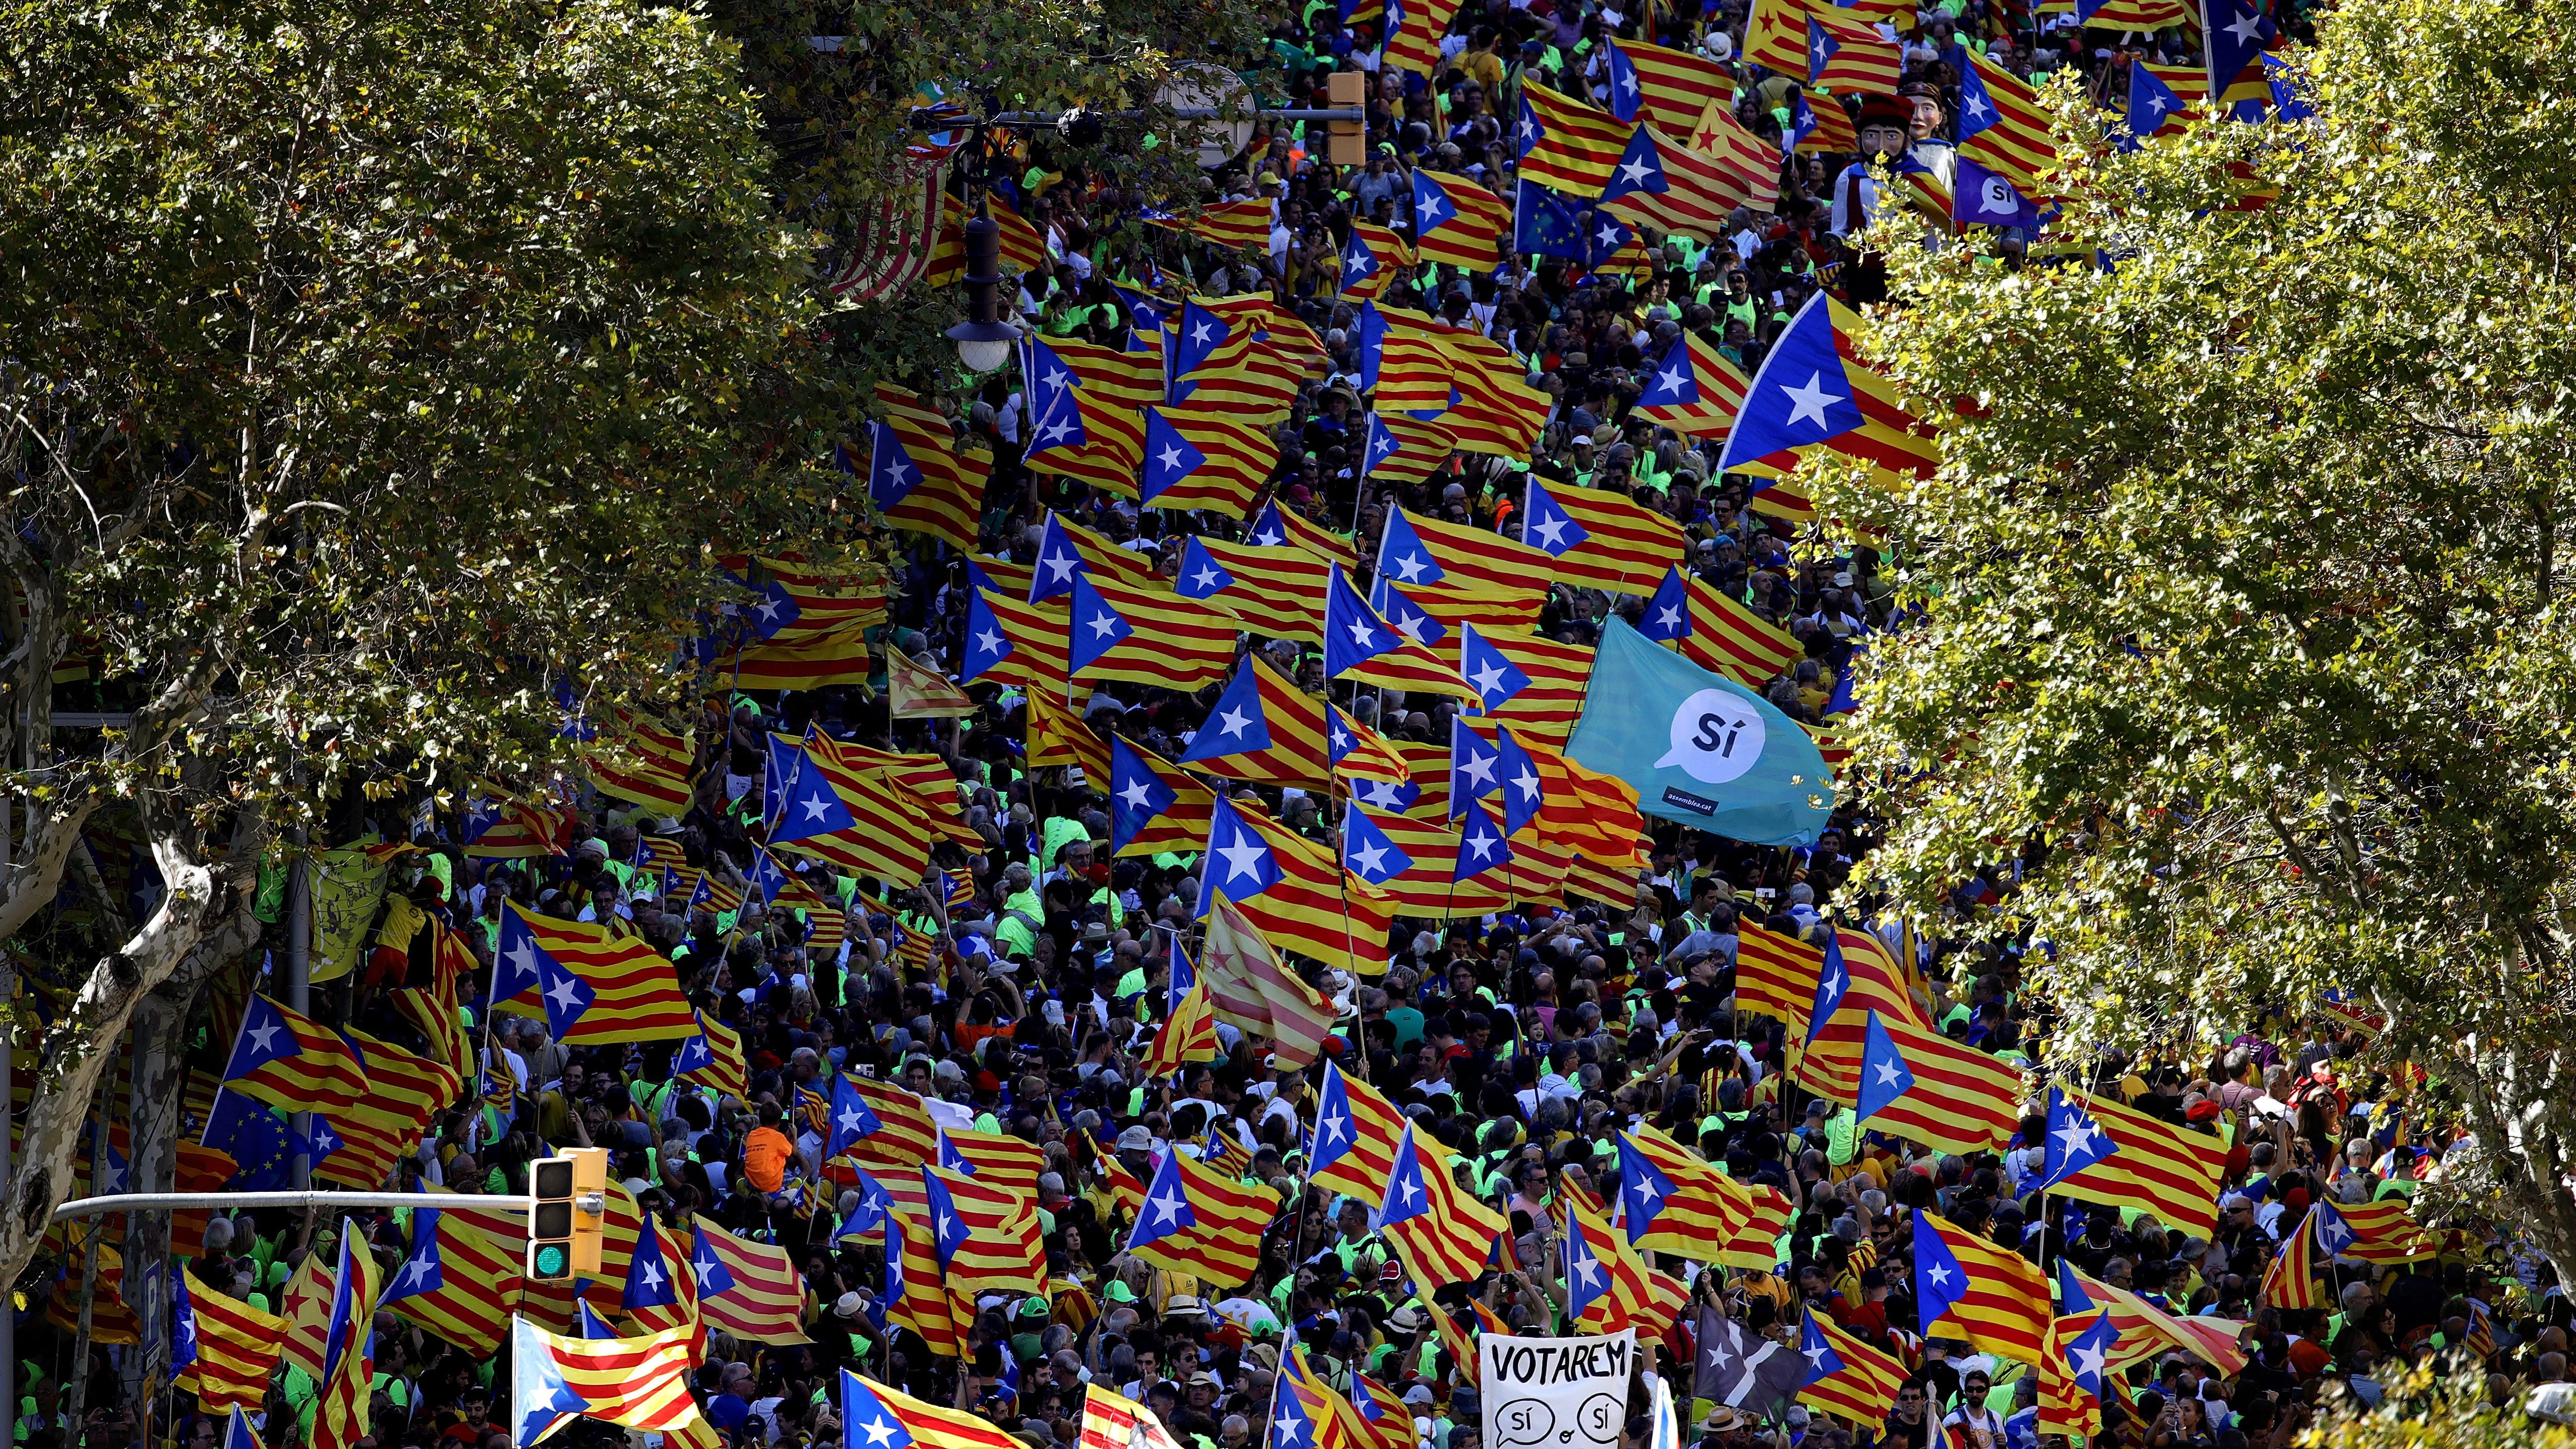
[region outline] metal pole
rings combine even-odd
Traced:
[[[306,831],[299,829],[292,833],[294,854],[289,863],[288,900],[287,980],[286,987],[287,1005],[299,1013],[310,1014],[310,983],[309,979],[312,926],[310,867],[305,857]],[[290,1180],[296,1189],[310,1187],[310,1152],[298,1152],[293,1159]],[[294,1113],[290,1123],[299,1140],[308,1142],[312,1128],[311,1113]]]
[[[8,1088],[13,1072],[14,1011],[20,978],[14,970],[0,969],[0,1002],[8,1003],[13,1017],[0,1031],[0,1183],[8,1182],[12,1172],[10,1130],[14,1120],[14,1097]],[[0,1403],[14,1426],[17,1416],[14,1333],[15,1299],[14,1280],[0,1284]],[[0,816],[0,856],[5,856],[7,848],[5,816]],[[6,810],[7,795],[0,792],[0,810]]]
[[[69,1200],[55,1210],[50,1221],[59,1222],[114,1212],[157,1210],[292,1208],[309,1210],[324,1207],[434,1208],[437,1212],[524,1219],[530,1207],[526,1196],[494,1197],[466,1194],[437,1194],[322,1190],[254,1192],[117,1194]]]

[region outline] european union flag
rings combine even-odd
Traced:
[[[1523,178],[1519,183],[1515,207],[1514,249],[1517,253],[1581,260],[1585,252],[1581,220],[1575,206],[1543,185]]]
[[[202,1139],[204,1145],[230,1156],[236,1164],[237,1172],[224,1186],[241,1191],[280,1191],[291,1185],[293,1145],[287,1124],[266,1107],[237,1092],[219,1092]]]

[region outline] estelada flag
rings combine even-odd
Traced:
[[[1262,1235],[1279,1207],[1278,1193],[1229,1180],[1176,1150],[1167,1153],[1146,1193],[1142,1210],[1127,1242],[1127,1252],[1149,1263],[1225,1287],[1247,1283],[1260,1262]]]
[[[1616,493],[1561,483],[1549,485],[1533,473],[1528,476],[1521,522],[1522,540],[1553,556],[1556,580],[1629,594],[1652,595],[1665,573],[1682,554],[1685,539],[1678,525]]]
[[[1634,130],[1603,110],[1524,77],[1521,89],[1521,111],[1514,138],[1520,176],[1572,196],[1599,198]]]
[[[1247,631],[1266,638],[1286,639],[1309,645],[1320,645],[1327,578],[1325,562],[1306,550],[1292,546],[1263,547],[1193,535],[1188,539],[1172,586],[1181,597],[1203,601],[1232,616]]]
[[[740,1238],[698,1215],[691,1264],[698,1285],[700,1314],[709,1326],[754,1342],[783,1346],[809,1342],[801,1326],[805,1300],[804,1283],[785,1249]]]
[[[1208,787],[1169,762],[1119,735],[1110,741],[1110,767],[1106,778],[1110,802],[1113,854],[1121,856],[1193,851],[1206,839],[1214,796]]]
[[[946,678],[889,644],[886,650],[890,716],[899,719],[955,717],[972,715],[978,707]]]
[[[1190,741],[1178,764],[1230,779],[1259,783],[1292,783],[1322,788],[1330,780],[1323,700],[1299,690],[1256,654],[1248,654]]]

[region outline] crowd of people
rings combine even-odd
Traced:
[[[1629,895],[1567,893],[1456,921],[1401,918],[1359,972],[1303,968],[1341,1014],[1314,1067],[1281,1065],[1270,1042],[1220,1019],[1218,1059],[1149,1075],[1174,958],[1201,909],[1196,854],[1114,855],[1107,780],[1030,758],[1026,694],[979,684],[972,716],[896,721],[867,689],[715,694],[695,726],[694,798],[678,814],[596,794],[569,803],[565,854],[492,860],[465,849],[453,815],[368,821],[376,839],[412,840],[387,899],[452,924],[477,957],[465,996],[487,982],[508,904],[564,920],[613,923],[668,957],[693,1005],[741,1036],[744,1095],[681,1069],[672,1042],[565,1047],[535,1018],[466,1012],[484,1075],[398,1165],[398,1185],[519,1195],[537,1158],[599,1145],[642,1212],[684,1234],[696,1217],[789,1251],[806,1289],[805,1344],[712,1337],[691,1388],[733,1449],[794,1449],[840,1437],[840,1367],[987,1418],[1035,1449],[1076,1444],[1089,1387],[1145,1404],[1187,1449],[1274,1449],[1271,1404],[1289,1351],[1346,1394],[1382,1385],[1411,1422],[1388,1442],[1480,1449],[1479,1393],[1426,1304],[1485,1332],[1559,1332],[1570,1215],[1619,1201],[1619,1132],[1654,1126],[1734,1181],[1782,1193],[1791,1213],[1764,1268],[1650,1254],[1690,1295],[1650,1337],[1688,1443],[2017,1449],[2040,1444],[2040,1372],[1919,1320],[1913,1218],[1929,1211],[2055,1276],[2061,1264],[2219,1334],[2136,1357],[2105,1382],[2102,1435],[2153,1449],[2279,1449],[2342,1395],[2373,1403],[2397,1367],[2483,1368],[2497,1397],[2568,1376],[2569,1313],[2545,1266],[2482,1227],[2428,1232],[2402,1262],[2329,1261],[2316,1307],[2267,1302],[2266,1276],[2315,1203],[2382,1203],[2438,1173],[2448,1138],[2366,1021],[2252,1004],[2225,1046],[2176,1041],[2136,1058],[2052,1040],[2045,944],[2010,931],[2016,857],[1964,874],[1943,918],[1900,925],[1868,887],[1876,823],[1847,805],[1809,847],[1758,847],[1655,820]],[[1517,537],[1521,474],[1625,495],[1678,525],[1685,572],[1786,631],[1804,653],[1761,692],[1793,720],[1825,724],[1856,640],[1889,627],[1894,565],[1869,546],[1831,540],[1795,496],[1715,467],[1719,438],[1681,436],[1633,411],[1652,363],[1690,332],[1749,375],[1810,293],[1848,290],[1866,263],[1855,238],[1879,192],[1845,185],[1866,157],[1790,151],[1772,211],[1739,210],[1722,238],[1648,237],[1648,264],[1616,274],[1561,260],[1403,269],[1383,296],[1508,348],[1552,406],[1528,459],[1462,454],[1418,483],[1363,486],[1356,461],[1357,339],[1337,281],[1353,218],[1407,230],[1417,165],[1512,189],[1518,87],[1606,97],[1605,39],[1649,36],[1736,76],[1736,121],[1776,147],[1790,132],[1795,82],[1748,63],[1740,0],[1678,16],[1580,0],[1464,0],[1429,75],[1375,65],[1376,23],[1322,3],[1280,17],[1253,80],[1265,100],[1317,104],[1334,69],[1374,69],[1366,166],[1336,170],[1288,128],[1215,177],[1226,194],[1274,202],[1269,246],[1234,252],[1137,221],[1126,198],[1073,174],[1016,197],[1051,252],[1015,298],[1033,332],[1119,344],[1140,321],[1130,295],[1269,293],[1324,341],[1277,436],[1269,500],[1352,544],[1363,574],[1394,509]],[[1046,1279],[979,1297],[961,1354],[887,1323],[882,1238],[841,1231],[867,1207],[813,1107],[845,1073],[939,1101],[941,1118],[1033,1144]],[[1947,1154],[1874,1131],[1794,1079],[1792,1024],[1738,997],[1747,939],[1821,946],[1836,929],[1871,931],[1908,962],[1922,1014],[1950,1038],[2034,1074],[2018,1136],[1987,1153]],[[812,906],[762,905],[753,889],[770,737],[808,731],[943,763],[972,844],[943,838],[926,880],[869,882],[802,858]],[[1324,1069],[1366,1081],[1454,1156],[1457,1184],[1509,1223],[1483,1274],[1439,1287],[1418,1283],[1375,1227],[1383,1204],[1306,1183]],[[2195,29],[2105,33],[2061,8],[1946,0],[1922,12],[1870,9],[1903,43],[1902,111],[1850,114],[1933,159],[1955,131],[1960,46],[2026,78],[2073,69],[2099,97],[2122,97],[2126,66],[2195,60]],[[2216,1144],[2224,1181],[2204,1223],[2028,1191],[2044,1149],[2041,1070]],[[1033,420],[1009,372],[938,402],[994,457],[980,528],[990,558],[1030,565],[1048,514],[1086,525],[1170,577],[1189,534],[1242,537],[1243,520],[1158,511],[1022,465]],[[1112,1165],[1142,1182],[1176,1152],[1279,1194],[1249,1281],[1204,1281],[1136,1259]],[[390,1311],[376,1321],[373,1442],[478,1449],[507,1444],[507,1373]],[[1876,1416],[1704,1390],[1701,1307],[1792,1354],[1811,1314],[1899,1362],[1903,1380]],[[215,1219],[190,1270],[206,1285],[273,1312],[293,1264],[337,1245],[332,1220],[261,1210]],[[968,560],[914,540],[888,592],[887,642],[954,675],[967,652]],[[61,1403],[75,1334],[31,1316],[21,1333],[16,1443],[31,1449],[133,1433],[131,1408],[72,1419]],[[1084,725],[1177,757],[1214,695],[1116,683],[1084,689]],[[1456,700],[1334,685],[1334,699],[1393,740],[1446,748]],[[1557,584],[1538,631],[1583,646],[1643,599]],[[1232,784],[1295,832],[1331,844],[1339,804],[1295,788]],[[387,1041],[422,1038],[363,972],[329,1011]],[[309,1436],[316,1385],[289,1369],[264,1407],[266,1443]],[[656,844],[745,905],[665,891]],[[402,1223],[373,1210],[351,1216],[388,1270],[408,1251]],[[192,1445],[213,1445],[224,1425],[181,1404],[162,1421]],[[1312,649],[1276,648],[1291,679],[1327,689]],[[2029,235],[1952,238],[2020,265]],[[1641,1386],[1622,1442],[1643,1446],[1654,1429]],[[193,1065],[219,1073],[230,1042],[207,1038]]]

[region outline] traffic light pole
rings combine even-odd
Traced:
[[[61,1222],[113,1212],[199,1209],[357,1207],[386,1208],[428,1208],[438,1212],[502,1218],[526,1218],[531,1207],[526,1197],[321,1190],[251,1192],[125,1194],[73,1199],[56,1209],[50,1221]]]

